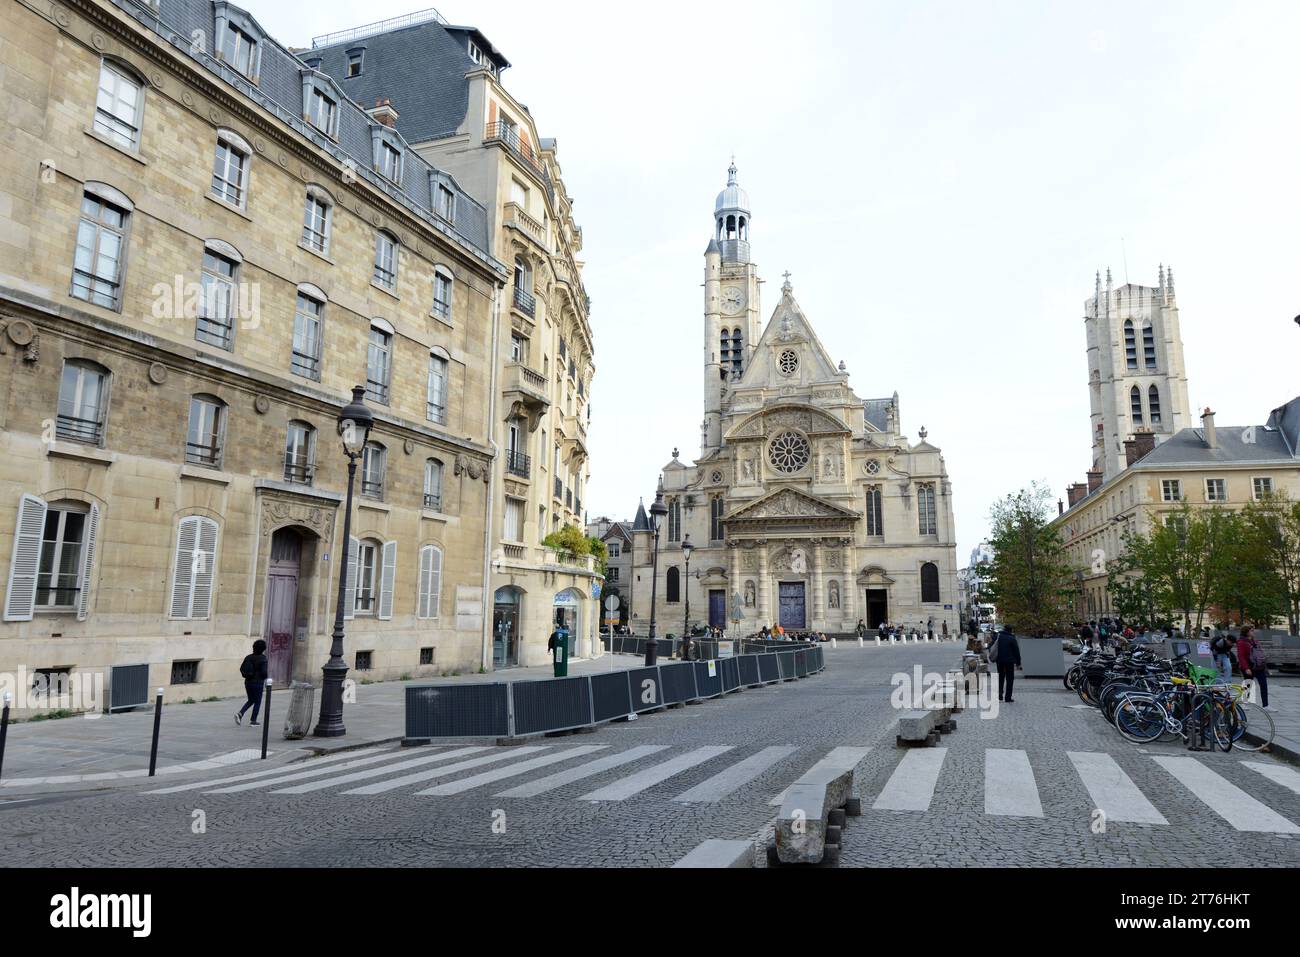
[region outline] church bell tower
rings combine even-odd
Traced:
[[[727,186],[718,196],[715,204],[713,236],[706,251],[705,292],[705,380],[704,387],[705,417],[702,432],[702,456],[722,446],[722,415],[729,387],[739,379],[747,367],[761,333],[760,288],[756,267],[750,259],[750,234],[751,214],[748,194],[738,184],[734,160],[729,168]]]

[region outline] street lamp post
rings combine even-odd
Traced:
[[[339,567],[339,587],[329,660],[323,667],[323,681],[320,716],[313,735],[320,737],[338,737],[346,734],[343,719],[343,686],[348,669],[343,657],[345,631],[344,622],[348,559],[353,501],[353,490],[357,461],[363,455],[374,420],[372,414],[362,401],[366,388],[357,385],[353,390],[352,400],[341,412],[338,419],[338,431],[345,453],[349,458],[346,503],[342,538],[335,544]]]
[[[684,538],[681,547],[685,564],[685,574],[683,578],[683,587],[685,591],[685,608],[683,632],[683,640],[688,642],[691,636],[689,623],[690,619],[689,588],[689,563],[694,547],[690,542],[689,533]]]
[[[654,539],[652,565],[652,581],[651,614],[646,649],[645,666],[650,667],[657,665],[656,607],[657,597],[657,566],[660,531],[663,517],[669,512],[664,502],[662,478],[660,478],[655,500],[650,509],[650,513]]]

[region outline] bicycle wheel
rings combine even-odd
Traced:
[[[1131,742],[1140,744],[1151,742],[1160,736],[1166,728],[1164,710],[1158,703],[1149,700],[1127,699],[1115,712],[1115,724],[1121,735]]]
[[[1275,726],[1272,716],[1260,706],[1240,699],[1235,704],[1237,723],[1232,747],[1250,753],[1262,751],[1272,743],[1275,733]],[[1247,733],[1254,739],[1249,741]]]

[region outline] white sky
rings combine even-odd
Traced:
[[[477,25],[514,64],[503,81],[533,111],[542,136],[554,137],[583,238],[596,348],[588,513],[629,519],[677,445],[686,459],[697,454],[702,410],[702,272],[714,201],[733,151],[754,208],[753,251],[765,279],[764,322],[778,302],[781,272],[790,269],[796,296],[834,358],[847,362],[853,387],[864,398],[900,393],[904,432],[914,441],[922,425],[944,453],[954,489],[960,565],[986,531],[989,504],[1037,477],[1059,494],[1091,464],[1083,312],[1097,268],[1112,267],[1115,280],[1155,285],[1160,262],[1174,265],[1193,408],[1214,407],[1221,425],[1261,424],[1270,410],[1300,393],[1297,274],[1300,137],[1296,107],[1300,3],[1259,0],[1238,4],[1192,0],[1054,3],[953,0],[946,2],[660,2],[655,4],[444,0],[439,9],[450,22]],[[312,36],[418,10],[421,0],[243,0],[281,42],[306,46]]]

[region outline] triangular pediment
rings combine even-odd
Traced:
[[[723,520],[728,523],[759,521],[764,522],[795,521],[802,522],[831,520],[841,522],[857,521],[861,516],[857,513],[801,491],[787,488],[775,491],[750,504],[743,506]]]
[[[804,389],[818,387],[847,386],[847,377],[833,360],[795,299],[791,290],[786,286],[781,300],[776,307],[759,339],[750,362],[734,388],[740,390],[757,387],[782,388],[793,386]]]

